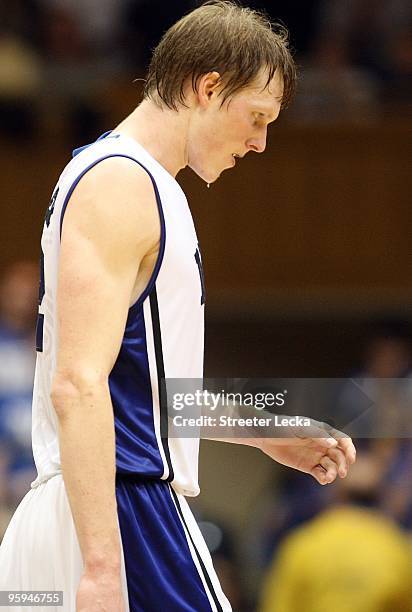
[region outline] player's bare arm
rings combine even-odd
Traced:
[[[73,193],[65,214],[62,233],[58,297],[59,327],[59,349],[52,391],[52,400],[58,417],[62,470],[84,562],[84,573],[78,593],[77,611],[121,610],[120,563],[121,557],[115,494],[115,444],[113,412],[108,383],[108,377],[118,354],[129,308],[150,274],[150,263],[156,254],[160,236],[160,223],[152,184],[147,174],[132,161],[120,158],[111,158],[101,162],[83,177]]]

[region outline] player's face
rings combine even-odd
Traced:
[[[197,113],[191,140],[188,144],[188,165],[204,180],[208,183],[215,181],[224,170],[235,166],[237,157],[242,157],[250,151],[263,152],[266,146],[267,132],[268,125],[277,118],[279,114],[283,88],[283,80],[277,73],[266,88],[267,75],[263,71],[249,87],[238,92],[222,105],[218,92],[211,87],[205,102]]]

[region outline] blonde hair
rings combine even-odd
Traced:
[[[177,111],[179,103],[185,106],[184,88],[187,80],[191,80],[192,88],[196,92],[198,79],[204,74],[215,71],[220,74],[222,81],[222,103],[237,91],[246,87],[255,79],[262,68],[267,70],[267,87],[277,69],[282,76],[284,88],[281,105],[283,109],[291,101],[296,85],[296,68],[288,44],[288,32],[282,25],[272,23],[265,15],[249,8],[242,7],[231,1],[223,0],[213,0],[206,3],[186,15],[173,25],[164,35],[153,53],[148,72],[144,90],[144,98],[148,98]]]

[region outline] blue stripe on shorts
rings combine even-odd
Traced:
[[[163,609],[169,612],[211,612],[212,608],[190,551],[183,526],[173,499],[169,484],[159,480],[133,480],[118,476],[116,483],[116,491],[119,519],[126,571],[130,612],[158,612]]]

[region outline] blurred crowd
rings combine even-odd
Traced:
[[[372,429],[363,429],[358,419],[352,430],[368,432],[365,438],[354,438],[357,449],[357,461],[346,479],[336,481],[333,486],[322,487],[313,479],[302,473],[278,466],[273,467],[273,482],[266,485],[255,505],[237,548],[230,545],[230,533],[218,521],[205,529],[206,540],[210,539],[219,568],[224,558],[224,578],[228,583],[227,592],[232,594],[235,612],[412,612],[412,450],[410,408],[410,395],[412,380],[412,338],[408,327],[402,321],[378,321],[359,354],[353,356],[353,363],[360,366],[341,374],[374,386],[372,417],[366,424],[377,424],[377,436]],[[408,401],[403,404],[405,387],[409,388]],[[220,533],[219,545],[216,545],[216,533]]]
[[[16,138],[39,137],[48,132],[56,133],[56,126],[63,117],[71,139],[77,142],[94,136],[106,126],[108,101],[111,96],[121,96],[122,84],[127,84],[133,93],[132,81],[143,77],[152,50],[165,30],[184,13],[202,3],[198,0],[180,0],[173,2],[154,0],[16,0],[11,3],[0,0],[0,133]],[[395,118],[406,115],[408,103],[411,99],[410,80],[412,64],[412,8],[408,0],[315,0],[265,1],[252,0],[244,4],[266,11],[272,19],[287,24],[301,74],[300,85],[296,100],[287,115],[290,120],[302,122],[358,121],[375,121],[389,116]]]
[[[0,284],[0,533],[2,534],[12,511],[26,493],[34,476],[34,469],[31,445],[31,407],[35,360],[34,340],[38,293],[38,266],[28,261],[19,261],[7,268],[3,274]]]
[[[353,356],[354,365],[358,359],[361,366],[341,374],[367,381],[375,378],[375,386],[379,386],[382,405],[375,403],[374,410],[379,410],[378,421],[385,424],[379,436],[356,440],[358,460],[349,477],[329,487],[322,487],[306,475],[273,464],[273,482],[268,482],[254,508],[253,519],[245,526],[241,542],[229,525],[223,525],[213,517],[203,515],[201,501],[195,508],[199,524],[212,553],[219,576],[236,612],[321,612],[333,610],[345,612],[412,612],[412,488],[409,483],[412,470],[412,443],[405,430],[391,430],[400,386],[388,387],[384,381],[396,379],[410,384],[412,369],[412,344],[408,329],[403,322],[380,322],[366,342],[363,353]],[[5,269],[0,282],[0,539],[12,512],[29,488],[35,474],[31,449],[31,400],[35,361],[34,331],[38,294],[38,265],[28,261],[18,261]]]

